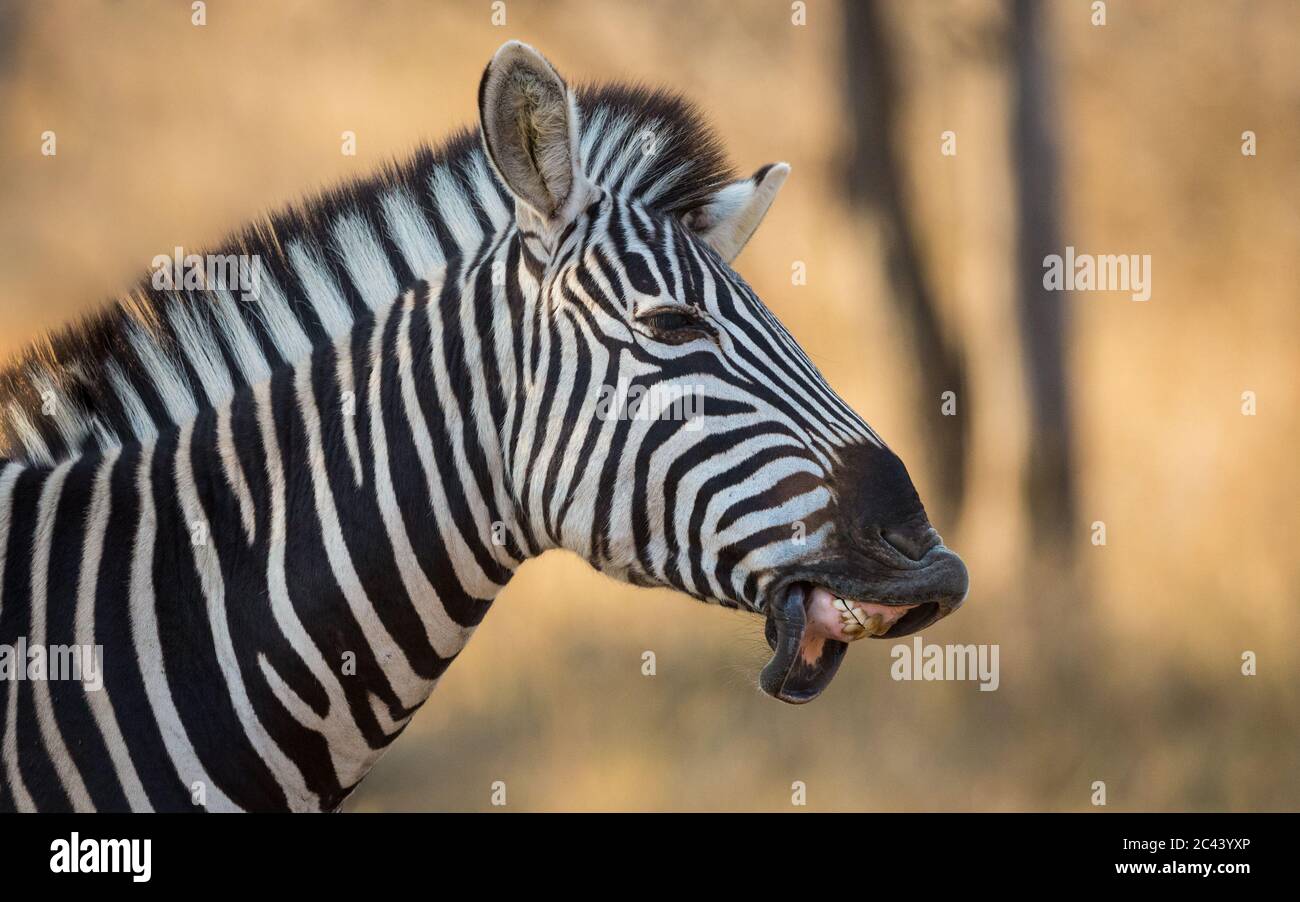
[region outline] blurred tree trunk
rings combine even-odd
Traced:
[[[18,0],[0,0],[0,79],[7,77],[8,71],[12,66],[21,24],[21,15],[23,11]]]
[[[1059,157],[1055,138],[1053,74],[1046,55],[1041,6],[1037,0],[1016,0],[1014,7],[1014,74],[1015,96],[1012,143],[1015,149],[1018,178],[1018,309],[1030,406],[1031,452],[1029,456],[1025,489],[1035,542],[1040,546],[1068,553],[1071,535],[1076,535],[1071,418],[1065,371],[1066,305],[1069,295],[1062,291],[1047,291],[1042,285],[1044,256],[1063,252],[1059,214]]]
[[[897,82],[891,45],[877,0],[854,0],[845,4],[846,103],[852,142],[846,179],[851,200],[872,215],[880,230],[892,300],[904,323],[918,365],[921,395],[920,412],[936,491],[924,492],[932,519],[951,523],[958,515],[964,491],[969,401],[966,395],[966,372],[960,348],[945,338],[932,289],[921,261],[917,238],[902,196],[902,170],[890,137],[900,131],[897,108]],[[941,396],[948,391],[956,393],[957,416],[944,416],[941,411]]]

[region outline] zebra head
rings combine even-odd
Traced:
[[[516,380],[512,418],[519,426],[503,443],[520,519],[539,547],[568,547],[608,574],[637,585],[671,587],[703,600],[766,615],[766,637],[774,653],[758,681],[765,692],[792,704],[814,699],[834,676],[850,641],[864,636],[894,638],[918,631],[958,608],[968,591],[966,568],[931,526],[902,461],[829,387],[802,349],[730,265],[765,214],[790,167],[766,165],[747,180],[718,180],[688,205],[655,204],[655,190],[627,193],[628,170],[655,165],[670,180],[673,161],[645,159],[656,152],[654,129],[618,151],[584,145],[578,97],[543,57],[527,45],[512,41],[499,50],[482,76],[479,103],[484,146],[496,172],[514,199],[518,249],[510,254],[505,289],[522,377]],[[607,161],[622,152],[622,169]]]

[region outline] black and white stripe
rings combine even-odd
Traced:
[[[200,408],[221,406],[240,387],[266,380],[273,368],[302,360],[314,347],[346,335],[356,318],[389,304],[404,284],[479,260],[514,222],[514,199],[492,172],[478,134],[464,131],[437,149],[423,148],[404,163],[391,165],[371,179],[346,185],[243,229],[209,253],[216,256],[243,255],[261,261],[262,277],[257,298],[249,301],[226,289],[160,290],[148,276],[108,308],[38,343],[0,373],[0,454],[34,463],[51,465],[81,453],[154,436],[192,417]],[[582,146],[602,183],[665,212],[681,213],[700,205],[730,177],[720,146],[691,105],[675,95],[615,85],[580,90],[584,119]],[[656,153],[644,164],[640,150],[647,135],[655,135]]]
[[[829,547],[838,530],[835,470],[852,449],[882,447],[867,425],[832,392],[789,335],[728,265],[764,214],[786,171],[781,165],[729,182],[715,141],[685,104],[661,95],[616,88],[573,94],[533,50],[509,43],[488,68],[480,95],[484,140],[462,136],[445,149],[247,231],[236,243],[270,263],[256,303],[216,292],[140,293],[9,370],[0,399],[12,460],[0,464],[0,645],[102,645],[105,687],[95,693],[74,682],[0,680],[0,810],[194,809],[331,809],[336,808],[423,702],[520,563],[551,548],[569,548],[613,576],[642,585],[665,585],[725,606],[759,610],[782,570]],[[682,386],[703,395],[704,429],[677,420],[597,416],[602,386]],[[55,392],[54,417],[39,414],[41,392]],[[658,135],[653,155],[644,153],[644,130]]]

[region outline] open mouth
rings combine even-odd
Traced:
[[[898,638],[927,627],[956,609],[965,597],[968,579],[964,565],[956,555],[941,546],[926,556],[928,566],[913,572],[908,579],[875,581],[875,585],[857,580],[836,578],[830,575],[786,581],[766,606],[765,636],[774,654],[760,675],[760,687],[768,694],[788,703],[801,704],[816,698],[835,676],[850,643],[862,638]]]
[[[879,638],[906,634],[916,627],[909,628],[909,623],[932,622],[935,618],[937,602],[914,603],[887,601],[881,602],[842,597],[820,585],[804,584],[804,604],[806,617],[805,646],[810,637],[837,640],[847,643],[866,637]]]

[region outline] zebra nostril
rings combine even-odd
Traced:
[[[914,561],[920,561],[932,547],[940,542],[937,532],[927,524],[920,530],[912,529],[882,528],[880,532],[882,540],[908,559]]]

